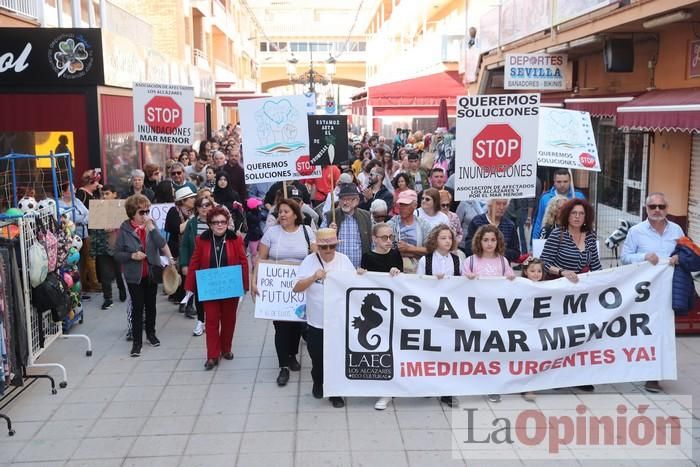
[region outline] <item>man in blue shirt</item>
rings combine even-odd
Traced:
[[[658,264],[660,258],[668,258],[669,265],[675,265],[678,261],[678,255],[670,256],[675,248],[677,240],[684,235],[681,227],[667,219],[668,205],[664,193],[655,192],[648,195],[646,202],[647,219],[631,228],[624,242],[622,253],[622,264],[629,264],[647,261],[654,265]],[[659,393],[662,389],[658,381],[647,381],[645,385],[646,390],[653,393]]]
[[[553,187],[547,192],[542,194],[539,201],[536,217],[534,221],[531,233],[531,238],[538,239],[542,228],[542,220],[548,204],[551,199],[558,194],[565,196],[569,199],[575,198],[586,199],[582,192],[572,190],[571,185],[571,177],[568,169],[558,169],[554,172]]]

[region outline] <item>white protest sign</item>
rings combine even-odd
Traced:
[[[567,54],[560,54],[531,53],[533,54],[505,54],[504,89],[535,90],[567,90],[566,76]]]
[[[287,263],[260,261],[258,267],[256,284],[259,295],[255,297],[255,318],[270,319],[282,321],[306,321],[306,310],[305,293],[296,293],[292,291],[297,275],[299,265]]]
[[[535,196],[536,174],[536,163],[539,105],[539,94],[513,94],[509,95],[480,95],[459,97],[457,101],[455,196],[455,200],[463,200],[497,198],[527,198]]]
[[[272,182],[308,178],[319,178],[321,174],[321,167],[310,165],[308,131],[307,108],[308,97],[302,96],[283,96],[239,101],[239,105],[242,133],[245,143],[243,147],[244,154],[246,183]]]
[[[596,143],[589,112],[541,107],[540,112],[539,133],[537,153],[537,164],[543,166],[549,166],[592,171],[601,171]]]
[[[671,306],[672,266],[643,263],[579,275],[576,285],[565,279],[535,283],[523,278],[490,278],[470,280],[464,277],[437,279],[425,276],[403,275],[395,279],[386,274],[368,273],[363,275],[329,272],[325,280],[324,301],[324,396],[419,396],[501,394],[592,384],[676,379],[674,315]]]
[[[175,206],[174,203],[164,203],[160,204],[155,204],[151,205],[150,215],[158,229],[163,230],[167,214],[170,209]]]
[[[133,101],[134,131],[137,142],[142,142],[159,144],[192,145],[194,140],[194,88],[190,86],[146,83],[133,83]]]

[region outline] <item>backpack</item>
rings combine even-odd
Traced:
[[[36,287],[46,280],[49,268],[48,265],[48,256],[46,250],[39,241],[30,246],[27,252],[29,276],[31,286]]]
[[[50,272],[44,281],[36,287],[32,289],[32,303],[36,308],[37,312],[41,314],[47,310],[51,310],[51,314],[53,322],[62,322],[72,308],[72,302],[69,290],[65,283],[56,272]]]
[[[454,268],[454,276],[460,276],[461,274],[459,261],[459,257],[451,252],[450,254],[453,260]],[[432,275],[432,254],[430,254],[425,256],[425,275]]]

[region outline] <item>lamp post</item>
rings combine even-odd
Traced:
[[[293,56],[289,59],[287,61],[286,69],[290,82],[296,84],[301,84],[308,87],[308,93],[315,93],[317,84],[326,85],[332,82],[332,76],[336,73],[335,60],[331,55],[326,62],[326,74],[329,76],[325,76],[314,69],[313,55],[313,51],[311,47],[310,54],[310,65],[309,70],[297,76],[297,69],[298,59]]]

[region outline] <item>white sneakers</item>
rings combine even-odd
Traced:
[[[392,401],[392,397],[380,397],[376,402],[374,406],[375,410],[385,410],[390,402]]]
[[[201,336],[204,332],[204,323],[201,321],[197,320],[194,327],[193,331],[193,335],[196,336]]]

